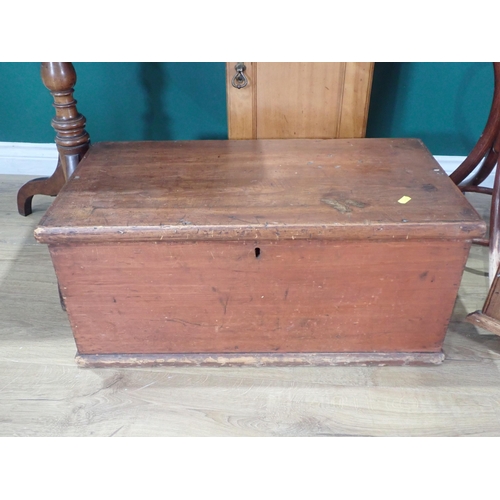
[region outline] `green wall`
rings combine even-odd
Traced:
[[[486,123],[493,96],[493,67],[491,63],[377,63],[375,67],[367,131],[367,137],[416,137],[421,138],[434,155],[467,155],[480,137]]]
[[[225,88],[225,63],[74,63],[77,74],[74,96],[78,102],[78,110],[87,117],[87,129],[93,142],[123,140],[166,140],[227,139],[227,118]],[[45,143],[53,141],[55,133],[50,124],[54,112],[51,95],[41,82],[39,63],[0,63],[0,141]]]
[[[225,63],[74,63],[78,77],[75,94],[79,109],[87,118],[87,128],[93,142],[120,140],[183,140],[227,138],[227,128],[225,86]],[[493,74],[491,63],[376,63],[367,131],[367,137],[421,137],[434,155],[466,155],[475,144],[485,126],[493,91]],[[45,143],[53,141],[54,133],[50,121],[54,113],[51,96],[40,81],[39,63],[0,63],[0,141]]]

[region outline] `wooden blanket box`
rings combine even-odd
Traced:
[[[133,365],[233,365],[438,364],[444,359],[442,347],[472,240],[487,231],[484,222],[418,139],[382,139],[274,140],[94,143],[35,230],[36,239],[49,247],[64,304],[76,342],[78,363],[83,366]]]

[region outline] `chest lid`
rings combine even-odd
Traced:
[[[98,143],[92,146],[35,230],[35,237],[42,243],[168,240],[341,239],[376,239],[439,238],[470,239],[485,234],[485,223],[441,168],[421,141],[416,139],[372,139],[292,140],[273,140]]]

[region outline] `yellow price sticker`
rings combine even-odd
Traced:
[[[405,196],[401,197],[398,201],[398,203],[403,204],[404,204],[408,203],[411,199],[412,198],[408,196]]]

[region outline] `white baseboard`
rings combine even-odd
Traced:
[[[434,155],[434,157],[446,173],[449,175],[465,160],[466,156],[448,156]],[[488,187],[493,188],[495,169],[493,171],[482,184],[483,187]]]
[[[9,142],[0,142],[0,174],[12,174],[42,176],[50,176],[54,172],[56,165],[58,156],[56,147],[54,143],[48,144],[40,144]],[[465,158],[465,156],[442,156],[438,155],[434,157],[449,176],[461,163]],[[487,187],[493,187],[494,173],[492,173],[486,180],[483,185]]]
[[[0,174],[13,174],[39,176],[51,176],[55,169],[57,164],[58,155],[55,143],[47,144],[19,143],[20,142],[0,142]]]

